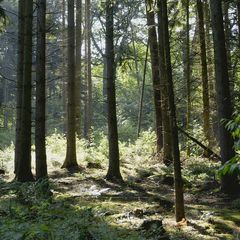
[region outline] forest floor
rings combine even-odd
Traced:
[[[156,156],[146,161],[141,158],[137,161],[130,158],[122,161],[122,174],[124,178],[124,184],[113,184],[104,179],[106,172],[107,163],[95,163],[83,162],[80,168],[73,171],[68,171],[60,168],[61,162],[53,161],[49,170],[50,184],[46,182],[27,184],[20,184],[12,181],[13,176],[8,174],[0,176],[0,240],[26,239],[39,240],[49,239],[53,240],[84,239],[114,240],[123,239],[135,240],[139,239],[186,239],[190,240],[205,239],[213,240],[222,239],[236,240],[240,238],[240,198],[233,199],[219,192],[219,185],[215,179],[215,170],[218,165],[206,159],[194,158],[185,159],[183,163],[183,174],[185,186],[185,205],[187,222],[176,224],[174,216],[174,196],[172,170],[158,162]]]

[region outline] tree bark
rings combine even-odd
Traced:
[[[144,96],[145,82],[146,78],[147,64],[148,59],[149,45],[149,40],[147,43],[146,55],[145,56],[144,68],[143,75],[142,84],[140,92],[139,110],[138,113],[138,123],[137,134],[138,138],[140,136],[141,128],[142,116],[143,106]]]
[[[75,93],[76,101],[75,99],[76,105],[76,132],[79,139],[81,136],[81,87],[82,75],[81,77],[82,71],[82,0],[76,0],[76,70],[76,81],[75,79],[76,85],[76,89]]]
[[[158,45],[156,29],[155,25],[154,12],[153,7],[149,0],[146,0],[146,12],[147,16],[148,34],[149,43],[151,60],[152,76],[153,88],[154,96],[154,100],[156,124],[157,145],[157,149],[159,153],[160,152],[163,146],[163,138],[162,119],[161,94],[160,81],[159,62]]]
[[[186,126],[186,130],[189,131],[190,131],[191,113],[192,109],[191,96],[191,70],[190,65],[191,67],[190,58],[190,28],[189,17],[190,19],[189,12],[189,0],[183,0],[183,5],[185,9],[186,15],[185,37],[185,51],[186,53],[184,59],[184,77],[186,80],[186,89],[187,107]],[[187,154],[189,157],[190,153],[190,147],[188,141],[187,143]]]
[[[215,62],[216,84],[217,110],[218,112],[219,138],[220,153],[222,160],[222,165],[236,155],[233,148],[234,146],[234,142],[232,137],[229,131],[227,130],[221,120],[231,120],[233,111],[230,94],[230,87],[228,71],[227,54],[225,42],[224,28],[223,23],[223,17],[221,5],[222,1],[216,0],[210,0],[210,5],[212,25],[213,32],[214,48]],[[227,175],[222,178],[222,190],[226,193],[237,193],[239,190],[238,180],[236,175]]]
[[[87,124],[88,131],[87,129],[87,138],[90,142],[91,135],[92,119],[92,76],[91,63],[92,59],[91,54],[91,27],[92,29],[91,22],[91,2],[90,0],[86,0],[86,23],[87,51]]]
[[[172,76],[172,70],[171,61],[170,48],[168,22],[168,15],[167,2],[166,0],[162,0],[162,10],[163,22],[162,20],[163,28],[164,44],[166,64],[167,80],[168,86],[170,117],[170,124],[172,131],[171,130],[172,143],[171,141],[172,147],[174,166],[174,175],[175,197],[175,211],[176,221],[180,221],[185,218],[184,204],[183,189],[183,182],[181,172],[181,166],[179,146],[178,133],[176,114],[176,110],[174,92],[174,88]]]
[[[205,139],[208,141],[208,147],[211,141],[210,122],[210,114],[209,97],[209,93],[208,72],[207,62],[206,49],[206,45],[205,34],[204,21],[203,8],[203,4],[201,0],[197,0],[197,5],[199,34],[200,50],[201,62],[202,74],[201,72],[202,82],[202,91],[203,111],[203,128]]]
[[[74,12],[74,1],[72,0],[68,0],[68,83],[67,88],[68,92],[67,115],[67,148],[66,157],[63,165],[62,168],[69,168],[76,167],[78,166],[77,162],[76,151],[76,137],[75,133],[76,129],[76,124],[75,101],[75,54],[74,56],[75,50],[75,35]]]
[[[16,108],[16,128],[15,143],[15,147],[14,168],[14,172],[16,175],[17,179],[18,165],[20,157],[21,147],[21,122],[22,106],[23,76],[23,72],[24,52],[24,26],[25,26],[24,22],[24,18],[25,0],[19,0],[18,3],[18,54],[17,59],[18,57],[17,68],[17,87]]]
[[[169,98],[167,78],[166,67],[164,44],[164,31],[162,21],[163,23],[163,18],[161,8],[162,10],[162,4],[161,0],[158,0],[157,5],[158,3],[158,26],[159,48],[159,59],[161,79],[161,84],[162,106],[162,112],[163,134],[163,162],[167,165],[171,164],[173,161],[172,154],[171,135],[171,131],[169,109]]]
[[[21,138],[20,143],[21,143],[19,153],[19,159],[17,173],[17,180],[21,182],[33,181],[33,175],[31,171],[31,112],[32,114],[31,105],[32,81],[32,31],[33,9],[33,1],[25,1],[24,8],[24,46],[23,69],[23,77],[22,96],[21,127],[20,125],[21,131],[21,135],[20,133]]]
[[[46,0],[38,0],[37,5],[37,48],[36,55],[37,53],[36,60],[36,106],[35,129],[35,138],[36,160],[36,178],[39,179],[47,177],[47,167],[46,146],[45,142],[46,126],[46,93],[46,66],[45,68],[46,62]]]
[[[227,53],[228,65],[228,69],[230,88],[230,92],[233,105],[234,103],[234,79],[232,62],[231,51],[231,41],[232,37],[231,24],[229,17],[229,12],[230,2],[228,1],[223,1],[223,10],[224,22],[225,40],[226,49]]]
[[[118,142],[118,130],[117,126],[116,105],[116,96],[115,83],[116,75],[114,47],[114,4],[112,0],[107,0],[106,3],[106,45],[105,49],[106,63],[106,68],[107,90],[107,100],[108,122],[108,128],[109,150],[109,165],[107,174],[105,178],[111,181],[122,181],[122,177],[120,171],[119,149]]]

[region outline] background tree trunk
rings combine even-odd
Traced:
[[[162,121],[161,94],[160,83],[159,62],[158,45],[157,36],[154,17],[154,11],[153,6],[149,0],[146,0],[146,11],[147,17],[148,35],[150,51],[151,60],[152,76],[153,87],[154,97],[155,112],[156,122],[157,147],[158,152],[160,152],[163,146]]]
[[[204,21],[203,8],[203,4],[201,0],[197,0],[198,23],[199,27],[199,35],[200,49],[201,65],[202,71],[201,75],[202,79],[202,88],[203,114],[203,128],[205,139],[208,141],[208,147],[211,141],[210,122],[210,113],[209,98],[209,94],[208,73],[207,61],[206,52],[206,47],[205,34]]]
[[[76,0],[76,70],[76,81],[75,79],[76,89],[75,93],[76,101],[75,99],[76,107],[76,132],[78,137],[82,136],[81,135],[81,85],[82,75],[81,77],[82,71],[82,0]]]

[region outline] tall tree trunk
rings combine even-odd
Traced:
[[[21,124],[22,104],[22,96],[23,88],[22,90],[23,84],[23,72],[24,52],[24,26],[25,26],[24,22],[24,18],[25,0],[19,0],[18,3],[18,52],[17,73],[17,87],[16,108],[16,128],[15,143],[15,147],[14,168],[14,173],[16,174],[16,178],[17,178],[18,164],[20,160],[21,144]]]
[[[46,62],[46,0],[38,0],[37,5],[37,48],[36,55],[37,53],[36,60],[36,108],[35,131],[35,138],[36,160],[36,178],[39,179],[47,177],[47,167],[46,146],[45,142],[46,126],[45,124],[46,112],[46,66],[45,68]]]
[[[76,132],[78,137],[82,136],[81,135],[81,82],[82,76],[81,78],[82,70],[82,0],[76,0],[76,70],[76,81],[75,79],[76,85],[76,89],[75,93],[76,101],[75,99],[76,107]]]
[[[191,73],[190,65],[191,67],[190,58],[190,26],[189,19],[190,21],[189,12],[189,0],[183,0],[183,5],[185,9],[186,17],[185,36],[185,47],[184,52],[185,50],[184,65],[184,77],[186,80],[186,88],[187,108],[186,125],[186,129],[189,133],[190,131],[191,113],[192,109],[191,98]],[[188,140],[187,141],[187,154],[189,157],[190,153],[190,146]]]
[[[66,36],[66,0],[62,0],[62,74],[62,101],[63,119],[63,130],[64,134],[66,132],[67,124],[67,78],[67,73],[65,65],[66,57],[66,40],[64,39],[68,38]]]
[[[169,39],[168,18],[167,0],[162,0],[162,10],[163,22],[162,20],[163,28],[164,44],[166,64],[167,80],[168,86],[170,117],[170,121],[172,132],[171,130],[172,143],[172,147],[174,166],[174,175],[175,197],[175,209],[176,221],[180,221],[185,218],[184,206],[183,187],[183,182],[181,172],[181,165],[179,147],[178,132],[176,114],[175,100],[174,93],[174,89],[172,77],[172,68],[171,64],[170,45]]]
[[[88,139],[89,131],[88,113],[88,52],[87,29],[87,23],[86,6],[86,2],[85,5],[85,23],[84,40],[84,45],[85,51],[84,49],[85,54],[84,65],[84,130],[83,135],[85,139]]]
[[[234,102],[234,79],[232,62],[231,51],[231,40],[232,36],[231,25],[229,17],[229,8],[230,2],[228,1],[223,1],[223,8],[224,24],[225,38],[225,42],[227,53],[228,65],[228,69],[230,88],[230,92],[232,100],[233,104]]]
[[[158,25],[159,47],[159,59],[161,79],[161,84],[162,106],[162,112],[163,134],[163,162],[167,165],[168,165],[173,162],[172,154],[171,135],[170,117],[169,114],[169,101],[168,96],[169,98],[168,88],[166,68],[164,45],[164,35],[163,26],[162,21],[163,23],[163,18],[161,8],[162,10],[162,5],[161,0],[158,0],[157,4],[158,6]]]
[[[108,122],[108,128],[109,150],[109,165],[107,174],[105,178],[111,181],[115,181],[122,180],[122,177],[120,171],[119,149],[118,142],[118,130],[117,126],[116,105],[116,91],[115,87],[116,71],[115,63],[114,44],[114,4],[112,0],[107,0],[106,3],[106,45],[105,49],[106,61],[106,68],[107,90],[107,100]]]
[[[86,29],[87,47],[87,112],[88,120],[87,118],[88,126],[87,124],[88,129],[87,133],[88,131],[87,137],[90,142],[91,133],[92,119],[92,79],[91,60],[92,62],[91,55],[91,27],[92,29],[91,22],[91,2],[90,0],[86,0]]]
[[[21,144],[19,154],[20,154],[19,159],[17,173],[17,180],[21,182],[33,181],[33,176],[31,170],[31,103],[32,81],[32,31],[33,9],[33,1],[25,1],[24,9],[24,41],[23,74],[22,99],[21,124],[21,141],[20,139]]]
[[[147,43],[147,47],[146,52],[144,65],[143,76],[142,84],[140,94],[139,108],[138,117],[138,121],[137,134],[138,138],[140,136],[141,126],[142,119],[143,105],[144,96],[145,82],[146,78],[147,64],[148,59],[149,45],[149,40]]]
[[[76,137],[75,133],[76,127],[75,102],[75,54],[74,56],[75,50],[75,35],[74,12],[74,1],[72,0],[68,0],[68,83],[67,88],[68,92],[67,119],[67,148],[66,157],[64,163],[62,167],[65,168],[69,168],[78,166],[77,162],[76,151]]]
[[[147,16],[148,34],[149,43],[151,59],[152,75],[153,88],[154,96],[155,114],[156,120],[156,126],[157,144],[157,148],[158,152],[160,152],[163,146],[162,122],[162,118],[161,97],[160,79],[159,66],[159,62],[158,45],[157,36],[154,17],[154,12],[153,7],[150,1],[146,0],[146,12]]]
[[[223,21],[223,17],[221,5],[222,1],[216,0],[210,0],[210,5],[213,33],[214,47],[215,61],[216,83],[216,92],[218,112],[219,133],[219,137],[220,153],[222,160],[222,164],[223,164],[232,158],[235,154],[233,147],[234,143],[232,137],[230,133],[225,127],[221,121],[224,119],[229,121],[232,117],[233,110],[230,95],[230,88],[228,72],[227,53],[225,43],[225,39]],[[222,178],[222,190],[226,193],[236,193],[239,189],[237,177],[236,175],[227,175]]]
[[[209,89],[209,103],[211,111],[210,112],[210,119],[212,120],[211,129],[210,148],[216,144],[214,138],[217,139],[217,133],[216,126],[217,120],[216,111],[217,107],[216,105],[215,86],[214,65],[214,57],[211,30],[211,23],[209,5],[208,0],[204,0],[204,14],[206,30],[206,42],[207,62],[208,71]]]
[[[203,128],[205,139],[207,140],[208,144],[209,145],[211,141],[210,122],[210,114],[209,97],[209,93],[208,74],[207,59],[206,54],[206,50],[205,31],[204,24],[203,5],[202,0],[197,0],[198,23],[199,27],[199,38],[200,46],[201,54],[200,52],[201,58],[202,78],[202,88],[203,94],[202,92],[203,108]]]

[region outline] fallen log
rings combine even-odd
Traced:
[[[217,154],[214,152],[209,148],[200,142],[195,138],[193,137],[188,133],[184,130],[182,128],[178,127],[178,130],[191,140],[203,149],[205,150],[203,151],[205,151],[208,158],[215,160],[221,161],[221,157]]]

